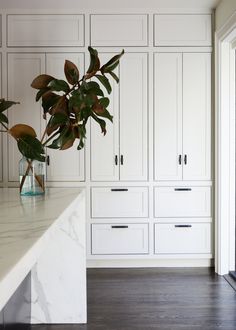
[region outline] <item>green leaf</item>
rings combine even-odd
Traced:
[[[108,73],[110,74],[117,83],[119,83],[119,78],[118,77],[114,72],[110,71]]]
[[[42,106],[44,110],[44,113],[50,112],[49,111],[51,108],[52,107],[57,103],[60,98],[60,96],[52,92],[49,92],[45,93],[42,97]]]
[[[55,115],[53,115],[50,119],[49,123],[48,124],[49,127],[59,126],[61,125],[65,125],[68,121],[68,116],[66,114],[60,113],[55,113]]]
[[[48,148],[64,150],[69,148],[72,146],[75,139],[72,127],[65,127],[60,133],[59,131],[59,136],[53,141],[51,145],[47,146]]]
[[[114,69],[119,63],[119,61],[121,57],[124,53],[124,50],[122,50],[122,52],[118,54],[113,57],[105,64],[101,67],[101,70],[102,74],[103,74],[110,71],[114,70]]]
[[[29,159],[36,160],[44,162],[45,160],[45,154],[43,146],[39,140],[35,137],[33,137],[29,135],[25,135],[25,136],[20,138],[17,142],[18,148],[22,155]]]
[[[0,99],[0,113],[1,113],[9,108],[13,105],[19,104],[19,102],[9,101],[4,100],[6,99]]]
[[[99,103],[104,107],[102,108],[107,108],[108,107],[110,102],[109,99],[110,98],[105,97],[104,98],[100,98],[99,101]]]
[[[103,85],[106,89],[109,95],[111,93],[112,89],[110,84],[108,78],[103,75],[95,75],[95,76]]]
[[[93,113],[91,115],[94,120],[100,125],[102,133],[105,135],[106,133],[106,122],[103,120],[99,118]]]
[[[95,49],[90,46],[88,48],[90,55],[90,63],[89,67],[87,71],[88,75],[90,73],[97,72],[99,70],[100,66],[100,61],[98,57],[98,53],[96,49]]]
[[[64,71],[66,78],[69,83],[73,85],[77,83],[79,79],[79,71],[76,65],[70,61],[66,59],[64,67]]]
[[[46,87],[41,89],[37,92],[36,97],[36,102],[39,101],[42,96],[50,90],[50,88],[48,87]]]
[[[0,113],[0,123],[7,123],[8,125],[8,118],[2,113]]]
[[[51,81],[50,81],[49,85],[48,85],[52,91],[56,91],[58,92],[62,91],[66,93],[69,92],[70,88],[66,81],[62,80],[55,79]]]
[[[104,112],[97,114],[99,117],[103,117],[109,119],[112,123],[113,121],[113,116],[108,112],[109,111],[105,109]]]

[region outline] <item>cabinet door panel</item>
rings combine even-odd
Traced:
[[[210,180],[211,166],[211,54],[205,53],[191,53],[183,55],[183,153],[187,155],[187,163],[184,167],[184,180]]]
[[[84,181],[84,149],[79,151],[78,152],[77,148],[79,141],[78,139],[71,148],[67,150],[61,151],[59,150],[47,149],[47,153],[50,158],[50,165],[47,169],[47,181]],[[64,63],[66,59],[69,60],[77,65],[81,73],[81,75],[84,70],[84,54],[67,53],[59,54],[54,53],[46,54],[46,70],[48,74],[53,76],[59,79],[65,79],[64,70]]]
[[[9,53],[7,67],[8,75],[8,99],[20,102],[20,105],[16,105],[14,109],[9,111],[9,126],[19,123],[28,124],[34,128],[39,138],[41,134],[41,124],[42,112],[40,103],[35,101],[36,90],[31,88],[31,83],[36,76],[45,72],[45,54],[13,53]],[[8,143],[8,156],[9,172],[8,177],[9,181],[18,181],[18,163],[21,156],[18,150],[16,142],[9,136]]]
[[[154,151],[155,155],[155,180],[182,180],[182,166],[179,162],[179,156],[182,155],[182,54],[176,53],[160,53],[155,55],[155,80],[154,93],[155,97],[154,128],[154,143],[155,147]]]
[[[147,54],[141,53],[126,53],[120,63],[120,153],[123,158],[123,166],[121,160],[120,171],[120,180],[135,180],[142,181],[147,180]]]
[[[107,127],[107,132],[105,136],[101,134],[101,130],[98,124],[91,120],[91,153],[90,151],[91,159],[91,181],[115,181],[119,180],[119,165],[115,163],[115,156],[118,160],[119,152],[119,87],[112,77],[110,81],[112,88],[112,92],[110,96],[110,103],[108,109],[113,116],[113,123],[106,119]],[[106,63],[113,55],[112,53],[108,54],[100,54],[99,57],[102,63]],[[107,94],[104,89],[104,94]]]
[[[3,148],[2,133],[0,133],[0,182],[3,181]],[[2,97],[2,89],[1,85],[2,79],[2,56],[0,53],[0,97]],[[0,21],[1,23],[1,19]],[[1,321],[0,323],[1,325]]]

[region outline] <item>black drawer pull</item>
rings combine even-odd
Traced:
[[[114,192],[127,191],[129,190],[126,188],[112,188],[111,191]]]
[[[125,156],[121,155],[120,160],[121,165],[125,164],[124,163],[124,157]]]
[[[185,153],[184,158],[184,164],[187,165],[187,155]]]
[[[50,164],[50,159],[49,154],[46,158],[47,165],[49,166]]]
[[[184,224],[180,225],[175,225],[176,228],[190,228],[193,226],[191,225]]]
[[[125,229],[129,227],[126,225],[112,225],[111,228],[114,229]]]
[[[173,190],[178,191],[190,191],[193,189],[189,188],[176,188]]]
[[[115,165],[118,165],[118,157],[119,156],[115,155]]]

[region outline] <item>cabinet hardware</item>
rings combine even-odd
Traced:
[[[124,159],[123,155],[122,154],[120,159],[121,165],[123,165]]]
[[[126,225],[112,225],[111,228],[114,229],[124,229],[129,227]]]
[[[187,165],[187,155],[185,153],[184,158],[184,164]]]
[[[187,225],[183,224],[181,225],[175,225],[175,228],[190,228],[193,226],[191,225],[185,224]]]
[[[127,191],[129,190],[126,188],[112,188],[111,191],[114,192]]]
[[[183,156],[179,155],[178,160],[179,165],[183,164],[182,163],[182,157]]]
[[[175,191],[190,191],[193,189],[189,188],[174,188]]]
[[[118,165],[118,157],[119,156],[115,155],[115,165]]]
[[[50,159],[49,154],[46,159],[47,164],[49,167],[50,163]]]

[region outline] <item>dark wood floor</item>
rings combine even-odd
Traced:
[[[209,330],[217,329],[230,330],[236,330],[236,293],[224,278],[216,275],[213,271],[205,268],[183,268],[179,269],[173,268],[159,268],[155,269],[92,269],[88,270],[88,325],[71,325],[31,326],[35,330],[139,330],[190,330],[194,329]]]

